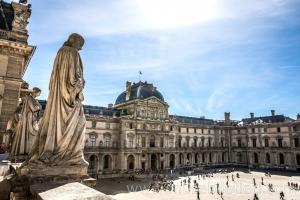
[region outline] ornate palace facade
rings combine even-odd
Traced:
[[[84,106],[87,120],[85,155],[90,164],[89,173],[94,175],[109,174],[116,174],[138,170],[159,170],[185,167],[189,166],[194,167],[228,165],[235,165],[262,168],[282,168],[296,170],[300,168],[300,116],[295,120],[282,115],[276,115],[273,109],[270,116],[256,117],[250,112],[250,117],[237,121],[230,120],[230,113],[225,113],[225,120],[217,120],[169,115],[168,110],[169,105],[164,100],[163,96],[153,85],[146,82],[133,83],[127,82],[126,89],[117,99],[114,105],[106,107]]]

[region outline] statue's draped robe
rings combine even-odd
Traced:
[[[30,154],[29,163],[42,162],[49,165],[74,165],[86,163],[83,157],[85,126],[85,118],[81,101],[79,98],[81,96],[84,85],[83,72],[83,68],[81,59],[77,49],[67,46],[63,46],[58,52],[54,62],[53,70],[51,76],[49,87],[49,94],[46,107],[34,147]]]
[[[26,95],[26,96],[22,98],[21,109],[18,120],[16,126],[13,131],[12,139],[12,143],[10,152],[10,156],[13,158],[20,155],[26,155],[30,152],[36,133],[38,129],[37,125],[38,123],[38,112],[40,109],[40,105],[37,100],[36,100],[30,95]]]

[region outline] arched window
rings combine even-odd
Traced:
[[[190,147],[190,137],[188,136],[187,135],[186,140],[187,147]]]
[[[197,147],[197,137],[194,137],[194,147]]]
[[[208,146],[211,147],[211,138],[209,138],[208,141]]]

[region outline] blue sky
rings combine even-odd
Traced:
[[[206,1],[194,0],[91,0],[87,1],[77,0],[52,0],[48,1],[30,0],[33,9],[29,24],[30,44],[36,45],[37,49],[32,59],[24,78],[32,87],[37,86],[42,89],[41,99],[47,99],[49,78],[56,53],[71,32],[77,32],[83,35],[86,41],[85,45],[81,53],[84,64],[84,70],[86,82],[85,95],[85,104],[105,106],[109,103],[113,103],[117,97],[125,88],[125,82],[129,80],[136,83],[139,79],[138,70],[143,72],[142,79],[154,84],[163,95],[166,101],[170,106],[169,112],[173,114],[191,116],[204,116],[215,119],[223,119],[223,112],[230,112],[233,119],[248,117],[250,112],[254,112],[256,116],[270,115],[270,109],[275,109],[278,114],[283,114],[295,118],[300,109],[300,1],[294,0],[217,0]]]

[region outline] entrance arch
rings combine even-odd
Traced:
[[[103,160],[104,160],[103,164],[103,168],[104,170],[108,170],[111,169],[112,164],[111,166],[112,159],[110,155],[105,155]]]
[[[127,169],[130,170],[134,170],[134,163],[135,159],[133,155],[129,155],[127,159]]]
[[[152,154],[151,157],[151,170],[157,170],[157,156],[154,154]]]
[[[170,168],[173,169],[175,168],[175,156],[176,155],[172,154],[170,156]]]
[[[96,170],[97,168],[98,159],[96,155],[91,155],[89,158],[89,167],[88,165],[89,170]]]

